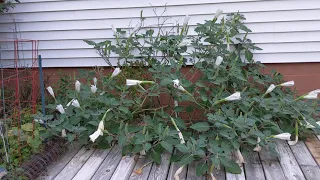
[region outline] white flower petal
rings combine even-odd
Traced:
[[[112,26],[112,30],[115,36],[116,34],[117,36],[117,31],[114,25],[112,23],[111,28]]]
[[[51,86],[50,86],[46,88],[50,95],[54,98],[55,98],[54,92]]]
[[[92,93],[96,93],[96,92],[98,88],[97,89],[96,85],[91,85],[91,91]]]
[[[67,137],[67,134],[65,129],[62,129],[61,136],[63,137]]]
[[[215,14],[214,18],[217,19],[218,19],[218,17],[224,12],[220,9],[218,9]]]
[[[225,101],[229,101],[240,100],[241,99],[241,95],[240,92],[237,92],[229,96],[224,99]]]
[[[287,87],[294,86],[294,81],[290,81],[280,84],[280,86]]]
[[[121,71],[121,69],[117,67],[117,69],[116,67],[111,76],[111,78],[112,78],[118,75]]]
[[[98,129],[99,129],[103,131],[104,129],[104,122],[102,120],[99,122]]]
[[[76,99],[72,99],[72,100],[68,102],[66,106],[67,106],[67,107],[71,105],[71,103]]]
[[[280,133],[282,134],[274,135],[273,138],[284,140],[290,140],[291,134],[289,133]]]
[[[132,86],[137,85],[142,83],[142,81],[136,80],[127,79],[126,81],[126,85],[128,86]]]
[[[94,85],[97,85],[97,78],[95,76],[93,79]]]
[[[235,152],[236,162],[236,163],[240,164],[244,163],[244,159],[239,149]]]
[[[218,66],[222,63],[223,59],[221,56],[219,56],[216,58],[215,65]]]
[[[271,84],[265,93],[266,94],[267,94],[273,91],[276,87],[274,84]]]
[[[71,104],[73,106],[77,108],[80,108],[80,105],[77,99],[74,99]]]
[[[187,14],[184,19],[183,25],[184,27],[188,25],[188,22],[190,18],[191,17]]]
[[[80,92],[81,87],[81,83],[77,80],[75,83],[75,90],[79,92]]]
[[[308,94],[302,97],[305,99],[317,99],[318,97],[318,93],[312,91],[308,93]]]
[[[295,136],[295,140],[293,141],[288,141],[288,144],[292,146],[293,145],[295,145],[298,141],[298,136]]]
[[[65,111],[62,105],[60,104],[56,106],[56,108],[60,113],[61,114],[65,114]]]
[[[101,134],[102,132],[99,128],[98,130],[94,132],[94,133],[89,136],[89,137],[92,142],[96,142],[95,141]]]

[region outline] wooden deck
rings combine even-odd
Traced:
[[[162,162],[159,166],[152,163],[143,168],[142,174],[138,174],[134,171],[150,161],[151,160],[136,156],[128,156],[122,157],[120,148],[116,146],[108,150],[97,150],[93,149],[87,150],[78,146],[73,147],[54,164],[48,167],[46,172],[37,179],[42,180],[121,180],[174,180],[174,174],[179,167],[177,163],[169,163],[171,154],[164,154],[162,158]],[[243,174],[236,174],[226,173],[223,171],[215,172],[215,177],[219,180],[320,180],[320,140],[315,136],[309,139],[305,142],[299,142],[294,146],[290,146],[284,141],[277,141],[277,150],[280,156],[276,157],[270,156],[267,152],[263,151],[259,153],[254,153],[249,158],[245,159],[246,163],[242,166]],[[180,180],[205,180],[207,177],[196,177],[195,172],[196,164],[189,164],[180,175]]]

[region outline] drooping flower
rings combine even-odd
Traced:
[[[280,84],[280,86],[285,87],[295,86],[294,85],[294,81],[290,81]]]
[[[65,111],[62,105],[60,104],[56,106],[56,108],[60,113],[61,114],[65,114]]]
[[[98,126],[98,128],[94,133],[89,136],[89,137],[92,142],[96,142],[95,141],[99,136],[103,136],[104,124],[103,120],[101,120]]]
[[[121,69],[117,67],[118,68],[115,68],[111,76],[111,78],[112,78],[118,75],[121,71]]]
[[[244,159],[239,149],[235,152],[236,162],[236,163],[240,164],[244,163]]]
[[[62,129],[61,136],[63,137],[67,137],[66,129]]]
[[[178,89],[185,92],[186,91],[183,86],[180,85],[180,81],[177,79],[176,79],[171,82],[173,82],[173,86]]]
[[[97,89],[96,85],[91,85],[91,91],[92,93],[96,93],[96,92],[98,88]]]
[[[219,56],[216,58],[215,65],[218,66],[222,63],[223,59],[221,56]]]
[[[66,106],[67,106],[67,107],[71,105],[71,103],[76,99],[72,99],[72,100],[68,102]]]
[[[271,84],[265,93],[266,94],[267,94],[273,91],[276,87],[274,84]]]
[[[80,108],[80,105],[77,99],[73,99],[72,103],[70,104],[73,106],[77,108]]]
[[[50,95],[54,98],[55,98],[54,92],[51,86],[50,86],[46,88]]]
[[[320,89],[315,89],[317,90],[314,90],[308,93],[315,93],[319,94],[320,93]]]
[[[225,101],[229,101],[240,100],[241,99],[241,95],[240,92],[237,92],[229,96],[224,99]]]
[[[192,42],[192,40],[188,39],[183,39],[178,45],[179,47],[186,46],[190,45]]]
[[[282,133],[277,135],[271,136],[274,138],[284,140],[290,140],[291,134],[289,133]]]
[[[184,19],[183,24],[184,27],[187,26],[190,18],[191,17],[187,14]]]
[[[126,85],[129,86],[134,86],[142,83],[142,81],[136,80],[126,79]]]
[[[75,82],[75,90],[79,92],[80,92],[81,84],[78,80]]]
[[[298,134],[297,136],[296,134],[295,139],[294,141],[288,141],[288,144],[292,146],[293,145],[295,145],[298,141]]]
[[[115,36],[116,34],[117,36],[117,31],[114,25],[112,23],[111,28],[112,26],[112,30]]]
[[[178,169],[175,173],[174,175],[174,179],[176,180],[180,180],[179,174],[180,175],[184,167],[184,165],[179,168]]]
[[[94,85],[97,85],[97,78],[95,76],[93,79]]]
[[[171,117],[170,116],[171,121],[175,128],[178,133],[179,138],[180,140],[180,144],[185,144],[185,141],[183,136],[180,130],[176,124],[174,119]]]
[[[214,19],[218,19],[218,17],[224,12],[220,9],[218,9],[215,14]]]
[[[259,136],[257,139],[257,144],[255,148],[254,147],[253,151],[260,152],[261,150],[261,146],[258,144],[262,141],[261,140]]]
[[[318,97],[318,93],[317,93],[313,91],[310,92],[302,97],[305,99],[317,99]]]

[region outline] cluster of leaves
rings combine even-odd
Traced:
[[[2,0],[4,1],[0,1],[0,14],[2,14],[9,11],[10,8],[14,8],[14,3],[20,3],[19,0],[13,0],[15,1],[9,0]]]
[[[175,149],[179,152],[171,160],[179,162],[181,167],[194,161],[198,162],[197,175],[203,174],[210,169],[224,167],[228,172],[238,173],[242,171],[231,155],[240,149],[244,154],[251,151],[257,145],[270,149],[274,153],[274,136],[283,132],[294,133],[297,129],[300,135],[319,130],[317,113],[319,113],[317,100],[296,100],[296,93],[290,89],[278,86],[271,92],[265,93],[270,84],[279,84],[283,82],[282,76],[278,73],[264,74],[260,71],[265,65],[254,61],[252,51],[261,49],[253,44],[247,36],[251,31],[243,24],[244,16],[237,13],[228,15],[219,21],[217,16],[211,20],[206,21],[195,28],[196,35],[192,36],[187,35],[188,27],[186,23],[182,26],[175,27],[174,32],[166,32],[161,25],[159,29],[143,28],[136,28],[125,37],[126,31],[119,29],[114,30],[115,39],[97,43],[92,41],[85,41],[95,48],[108,64],[112,64],[112,54],[119,54],[118,64],[123,70],[118,76],[102,75],[98,78],[98,91],[93,93],[90,88],[93,76],[87,76],[83,79],[80,92],[69,88],[66,92],[66,98],[47,106],[54,111],[59,103],[66,107],[65,113],[54,113],[41,118],[48,121],[49,131],[46,133],[60,136],[62,131],[66,129],[66,135],[69,141],[77,139],[84,143],[89,143],[89,136],[95,132],[100,121],[104,122],[103,136],[99,137],[94,143],[101,148],[106,148],[117,142],[123,149],[123,154],[132,153],[145,153],[157,163],[161,162],[161,154],[166,151],[171,152]],[[144,66],[145,79],[154,83],[138,83],[134,86],[126,86],[124,79],[132,78],[126,69],[138,59]],[[198,110],[202,113],[200,120],[195,121],[193,115],[189,116],[188,121],[182,119],[178,116],[184,113],[191,113]],[[241,100],[226,102],[225,98],[235,92],[241,92]],[[80,107],[71,106],[65,106],[72,98],[79,101]],[[172,81],[176,79],[180,80],[178,88]],[[185,142],[184,144],[178,136],[181,131]],[[314,126],[312,130],[307,128],[308,123]],[[222,63],[217,63],[217,58],[223,58]],[[191,65],[188,72],[184,71],[187,65]],[[169,102],[162,101],[164,97],[170,98]],[[190,104],[185,106],[180,104]]]

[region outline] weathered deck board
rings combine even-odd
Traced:
[[[73,179],[74,180],[90,180],[103,161],[110,151],[110,149],[106,150],[99,150],[97,149],[90,157],[80,170],[78,172]]]
[[[320,141],[314,136],[312,136],[307,139],[305,143],[310,151],[312,155],[315,159],[316,160],[318,165],[320,165]]]
[[[118,165],[120,161],[122,156],[121,153],[121,148],[117,145],[113,147],[105,159],[100,166],[98,170],[97,170],[92,178],[92,180],[106,180],[110,179]]]
[[[122,158],[115,171],[111,178],[111,180],[127,180],[130,176],[137,161],[135,160],[138,158],[135,154],[134,156],[126,156],[122,157]]]
[[[226,173],[226,180],[246,180],[245,177],[245,175],[243,167],[241,167],[242,172],[240,173],[242,174],[234,174],[227,172]]]
[[[280,164],[277,157],[273,156],[272,156],[264,149],[262,149],[259,154],[260,156],[260,157],[264,171],[266,180],[286,180]]]
[[[148,180],[166,180],[170,163],[169,161],[171,156],[169,153],[164,153],[166,154],[162,154],[162,161],[160,165],[156,165],[155,162],[153,165],[150,173],[149,176]]]
[[[187,180],[205,180],[205,176],[196,176],[196,167],[197,163],[195,162],[192,163],[188,165],[187,174]],[[219,178],[218,180],[220,180]]]
[[[224,169],[222,167],[220,170],[214,169],[213,175],[218,179],[216,180],[225,180],[226,178],[226,173]]]
[[[260,160],[258,153],[254,152],[249,156],[245,158],[245,162],[246,162],[244,166],[246,178],[246,180],[264,180],[266,179],[264,173],[261,161]]]
[[[79,151],[81,147],[81,145],[77,143],[76,144],[72,144],[69,149],[65,152],[65,154],[58,159],[57,160],[54,164],[50,165],[46,168],[46,171],[41,174],[37,179],[40,180],[51,180],[55,178],[62,170],[68,163]]]
[[[74,176],[79,170],[91,155],[94,151],[94,149],[91,149],[87,150],[84,146],[72,159],[65,167],[56,177],[55,180],[71,180]]]
[[[320,179],[319,172],[320,170],[318,166],[300,166],[307,180],[318,180]]]
[[[134,168],[133,173],[132,171],[130,178],[129,176],[129,180],[147,180],[149,176],[153,162],[152,164],[152,160],[148,159],[144,157],[139,157],[139,159]],[[136,171],[137,170],[143,166],[145,165],[147,166],[143,167],[142,172],[141,174],[137,174]],[[145,164],[149,163],[148,164],[148,165]]]
[[[302,171],[299,166],[289,146],[286,141],[277,140],[276,143],[277,151],[279,154],[279,158],[280,164],[282,168],[285,173],[284,174],[287,179],[294,180],[304,180],[305,178]]]

